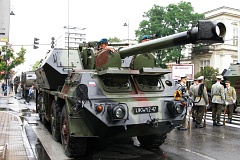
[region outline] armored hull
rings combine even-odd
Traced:
[[[57,90],[58,86],[63,86],[65,80],[69,74],[69,72],[77,68],[80,69],[82,68],[81,62],[80,55],[78,50],[74,50],[60,49],[54,48],[51,52],[47,54],[46,58],[40,63],[40,65],[36,71],[37,79],[37,85],[42,87],[43,88],[51,90]]]
[[[42,122],[51,124],[52,137],[57,141],[61,141],[62,145],[67,156],[72,157],[76,157],[84,155],[87,147],[88,140],[94,138],[108,140],[108,139],[125,138],[136,136],[143,147],[150,149],[157,149],[164,142],[167,134],[177,125],[181,123],[183,118],[186,114],[187,107],[191,105],[189,95],[177,90],[179,88],[171,77],[171,70],[156,67],[154,54],[150,53],[158,49],[162,49],[190,43],[223,43],[223,39],[226,29],[223,23],[213,23],[210,21],[199,21],[197,26],[188,31],[161,38],[124,48],[120,47],[115,52],[103,49],[95,52],[96,43],[92,42],[80,44],[79,50],[54,49],[40,65],[36,72],[37,78],[37,111]],[[132,57],[129,67],[124,62],[124,67],[121,66],[125,58]],[[219,33],[216,32],[216,27],[219,27]]]

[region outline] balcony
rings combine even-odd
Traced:
[[[192,52],[194,54],[199,54],[210,53],[208,52],[212,49],[214,49],[214,47],[207,45],[193,45]]]

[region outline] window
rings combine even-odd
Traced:
[[[233,28],[233,45],[236,46],[238,45],[238,29],[237,28]]]
[[[237,64],[238,62],[238,60],[233,60],[233,64]]]
[[[200,70],[204,68],[206,66],[210,66],[210,60],[203,60],[201,61],[200,62]]]

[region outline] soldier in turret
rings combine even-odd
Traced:
[[[151,38],[151,36],[149,35],[143,35],[141,41],[141,43],[149,41]]]
[[[225,92],[226,104],[228,116],[227,122],[230,123],[232,123],[232,116],[234,108],[236,101],[236,93],[235,88],[230,85],[231,83],[230,81],[226,81],[225,84],[226,85]]]
[[[203,128],[203,126],[201,125],[204,112],[205,109],[208,104],[208,99],[207,90],[204,84],[204,78],[205,77],[202,76],[198,77],[198,80],[199,84],[195,87],[193,89],[193,98],[195,103],[196,113],[196,121],[195,128]]]
[[[108,39],[104,38],[102,39],[97,43],[98,45],[99,50],[104,50],[102,49],[113,51],[111,52],[115,52],[114,48],[110,46],[108,46]]]
[[[212,114],[213,126],[222,126],[222,124],[220,122],[220,118],[222,111],[223,104],[226,104],[224,90],[223,84],[222,86],[220,83],[223,77],[221,76],[216,76],[217,81],[216,83],[212,85],[211,91],[212,101]]]

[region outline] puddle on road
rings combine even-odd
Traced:
[[[0,111],[14,111],[12,109],[8,108],[0,108]]]
[[[33,152],[34,156],[36,159],[37,160],[51,160],[47,153],[42,144],[35,133],[34,130],[33,130],[31,125],[25,125],[25,131],[30,145]]]

